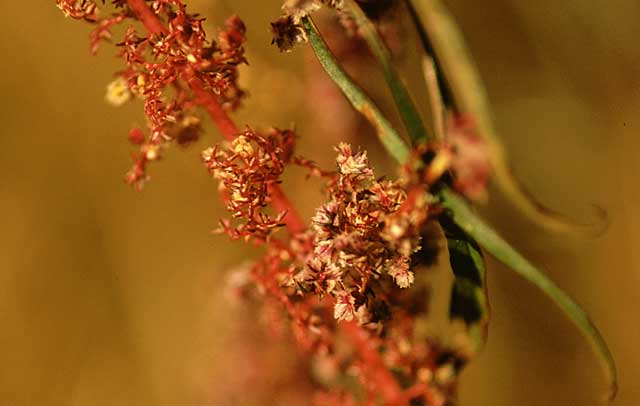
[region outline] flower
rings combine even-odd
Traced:
[[[336,300],[334,314],[338,320],[352,320],[357,304],[374,303],[375,290],[372,284],[387,273],[401,289],[411,286],[414,280],[414,274],[409,268],[411,255],[420,247],[420,230],[428,218],[430,198],[424,188],[416,186],[408,196],[405,191],[408,186],[403,178],[396,181],[377,180],[368,160],[366,152],[361,151],[355,152],[349,144],[341,143],[336,148],[337,179],[328,184],[329,200],[317,209],[311,223],[315,236],[312,255],[301,272],[298,280],[310,290],[320,295],[332,294]]]
[[[212,176],[220,182],[220,188],[228,210],[234,219],[240,220],[240,224],[233,226],[230,221],[223,221],[221,231],[227,232],[232,238],[255,238],[259,240],[265,240],[273,230],[281,226],[285,212],[276,213],[275,217],[264,210],[271,198],[269,191],[270,186],[278,183],[291,154],[291,132],[287,130],[271,129],[265,135],[248,128],[230,143],[206,149],[202,154],[202,160]]]
[[[482,201],[487,199],[487,186],[492,170],[489,147],[477,132],[475,123],[471,118],[463,116],[449,119],[446,140],[453,150],[453,155],[451,166],[454,176],[454,181],[453,186],[461,193],[471,199]]]
[[[230,17],[218,33],[217,41],[208,39],[202,26],[202,18],[186,12],[186,6],[179,0],[155,0],[148,5],[149,13],[168,23],[166,28],[161,26],[147,35],[139,35],[133,25],[128,26],[121,41],[117,43],[120,49],[119,57],[124,60],[126,67],[108,87],[106,98],[111,104],[121,105],[135,95],[143,100],[148,136],[136,137],[140,150],[134,157],[133,167],[124,178],[138,189],[150,178],[146,174],[147,162],[159,159],[161,154],[173,141],[181,145],[187,145],[199,137],[200,124],[193,111],[198,102],[193,86],[216,95],[217,100],[224,109],[231,110],[238,108],[245,94],[238,84],[238,66],[245,63],[244,46],[246,29],[243,22],[236,16]],[[99,19],[96,2],[88,0],[57,0],[56,5],[69,17],[84,20],[96,26],[90,37],[92,52],[96,52],[101,42],[112,39],[111,29],[125,21],[136,22],[138,14],[131,9],[127,1],[120,0],[114,1],[117,13]]]
[[[121,77],[119,77],[114,80],[108,84],[106,93],[105,97],[107,101],[111,104],[115,106],[120,106],[130,100],[132,94],[125,79]]]

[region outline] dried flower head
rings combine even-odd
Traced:
[[[305,29],[298,23],[292,15],[283,15],[275,21],[271,23],[271,29],[273,38],[271,43],[276,45],[281,52],[290,52],[298,44],[307,42],[307,37]]]
[[[312,221],[312,229],[315,233],[313,255],[298,276],[299,281],[313,291],[320,295],[331,294],[336,298],[334,313],[338,320],[354,320],[357,307],[367,301],[363,296],[370,292],[370,282],[378,279],[385,274],[389,274],[400,288],[410,287],[414,279],[413,272],[409,269],[410,257],[419,248],[420,230],[427,218],[429,200],[426,191],[418,189],[407,197],[404,181],[385,181],[376,179],[365,152],[354,152],[349,144],[342,143],[336,148],[338,173],[337,180],[329,186],[329,201],[317,209]]]
[[[134,155],[134,165],[124,179],[138,188],[147,180],[146,169],[147,163],[158,159],[169,144],[174,141],[183,146],[196,139],[201,131],[199,121],[192,110],[199,102],[195,89],[215,94],[223,109],[232,110],[238,107],[245,93],[238,85],[238,66],[247,62],[244,56],[245,26],[237,16],[230,17],[217,35],[217,41],[208,40],[202,26],[203,19],[195,14],[187,13],[185,5],[179,0],[156,0],[149,3],[148,12],[160,21],[165,21],[167,26],[158,26],[147,35],[140,35],[132,25],[128,26],[122,40],[117,44],[120,49],[119,56],[126,62],[126,67],[108,87],[107,100],[114,105],[121,105],[133,95],[143,99],[148,135],[136,138],[143,139],[138,153]],[[118,12],[105,18],[97,18],[98,11],[95,2],[82,0],[72,1],[57,0],[57,5],[66,15],[93,23],[97,26],[91,35],[91,50],[96,52],[101,42],[112,38],[111,29],[120,23],[137,20],[138,16],[126,1],[118,0],[112,1]]]
[[[302,24],[302,18],[319,9],[324,5],[334,8],[338,8],[342,5],[342,0],[286,0],[282,7],[283,14],[276,20],[271,23],[271,29],[273,37],[271,44],[276,44],[281,52],[290,52],[296,45],[307,42],[308,38],[305,30]]]
[[[244,132],[228,144],[207,149],[202,154],[203,161],[212,176],[220,182],[220,189],[229,211],[233,218],[241,220],[240,224],[233,226],[229,220],[222,220],[222,230],[226,232],[233,238],[255,238],[259,240],[265,240],[275,228],[282,226],[282,219],[286,213],[280,212],[273,217],[264,209],[270,201],[269,187],[279,182],[285,166],[291,155],[293,133],[287,130],[272,129],[263,135],[247,127]]]
[[[124,104],[131,99],[132,95],[127,83],[121,76],[120,76],[108,84],[107,89],[105,97],[107,102],[115,106],[120,106]]]
[[[76,19],[82,19],[91,22],[96,22],[98,10],[95,1],[91,0],[56,0],[57,7],[64,13],[66,17],[70,17]]]

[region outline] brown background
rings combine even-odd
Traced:
[[[0,405],[197,405],[300,404],[266,395],[263,379],[251,378],[250,363],[236,347],[239,320],[249,317],[233,308],[223,293],[224,271],[247,257],[250,248],[208,233],[222,213],[214,185],[199,163],[198,152],[218,136],[212,131],[196,146],[186,151],[173,150],[152,170],[153,182],[141,193],[136,193],[121,182],[129,161],[126,134],[132,123],[143,123],[138,102],[116,109],[103,102],[104,88],[120,65],[109,46],[97,57],[89,57],[85,24],[65,19],[51,2],[1,2],[2,22],[0,41]],[[483,212],[498,229],[580,302],[603,331],[619,364],[621,393],[613,405],[640,405],[640,248],[640,189],[640,120],[640,6],[632,0],[550,1],[495,0],[486,2],[458,0],[448,2],[462,26],[488,86],[498,125],[518,175],[543,201],[579,219],[589,218],[591,203],[607,209],[612,223],[605,236],[591,241],[547,234],[519,215],[496,194]],[[461,405],[597,405],[604,390],[599,367],[582,337],[548,300],[514,274],[491,261],[490,281],[493,316],[487,349],[463,376]],[[324,111],[318,99],[314,110],[303,106],[305,80],[303,64],[314,60],[305,50],[282,56],[269,45],[268,22],[278,14],[278,0],[229,2],[249,25],[249,68],[243,69],[243,81],[253,94],[237,121],[258,126],[299,124],[302,152],[327,165],[338,137],[330,131],[310,137]],[[288,184],[306,215],[317,202],[316,185],[293,177]],[[232,11],[224,1],[194,1],[193,7],[217,24]],[[266,345],[260,337],[248,338],[251,347],[260,350]],[[372,140],[374,163],[386,165]],[[278,381],[279,391],[296,384]],[[285,359],[274,358],[285,369]]]

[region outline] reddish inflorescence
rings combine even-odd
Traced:
[[[442,353],[423,336],[415,336],[416,326],[427,311],[425,284],[414,283],[420,276],[412,266],[413,254],[422,247],[421,235],[431,219],[432,209],[429,185],[449,168],[449,159],[435,159],[426,169],[412,161],[404,167],[398,180],[376,179],[365,152],[353,150],[349,144],[337,145],[336,171],[323,171],[310,160],[294,155],[295,137],[293,131],[276,129],[239,131],[226,112],[237,108],[244,94],[238,86],[238,65],[246,62],[244,55],[245,26],[236,16],[229,19],[215,41],[206,41],[201,18],[188,12],[179,0],[113,0],[116,13],[102,20],[93,1],[56,1],[65,14],[98,25],[91,37],[94,52],[99,42],[111,38],[110,28],[125,21],[141,21],[149,33],[142,35],[130,26],[118,46],[127,66],[108,87],[108,100],[120,105],[134,96],[142,98],[149,131],[134,127],[128,139],[140,148],[126,181],[140,187],[146,178],[146,164],[159,158],[168,143],[188,144],[198,137],[201,122],[194,108],[202,105],[228,141],[203,151],[202,158],[211,175],[219,182],[220,192],[232,219],[221,220],[221,229],[234,239],[253,240],[267,249],[261,260],[242,268],[242,281],[250,274],[255,288],[247,290],[266,298],[267,312],[272,327],[290,324],[295,340],[317,370],[318,404],[363,404],[408,405],[413,398],[425,405],[441,405],[449,383],[435,378],[443,363]],[[287,165],[300,166],[326,182],[327,199],[306,228],[278,185]],[[355,377],[362,391],[355,393],[340,383],[345,375]],[[335,6],[338,2],[293,1],[293,5],[307,9],[323,2]],[[277,238],[273,231],[286,224],[289,236]],[[284,41],[297,42],[293,36]]]
[[[329,201],[317,210],[312,220],[312,229],[315,237],[313,255],[297,278],[301,284],[309,284],[309,289],[320,295],[332,294],[336,299],[334,312],[336,319],[350,321],[357,318],[362,323],[367,322],[371,312],[365,304],[369,301],[369,292],[374,282],[385,275],[391,276],[399,287],[406,288],[413,284],[414,276],[409,265],[411,256],[419,247],[419,231],[427,218],[428,201],[425,193],[411,203],[412,209],[405,211],[402,205],[407,202],[406,187],[402,181],[377,180],[369,165],[366,153],[360,152],[354,153],[348,144],[340,144],[337,148],[338,180],[329,187]],[[421,213],[413,218],[407,217],[408,212]]]
[[[453,116],[449,118],[446,139],[448,146],[452,149],[453,156],[451,167],[454,177],[453,186],[462,194],[473,200],[487,200],[487,187],[492,171],[489,147],[485,141],[479,136],[474,120],[467,116]]]
[[[220,189],[228,210],[234,218],[244,220],[241,224],[234,227],[229,220],[222,220],[222,230],[226,232],[233,238],[254,238],[264,242],[274,228],[281,226],[285,213],[278,213],[274,216],[268,214],[265,210],[270,200],[268,190],[270,185],[279,183],[286,164],[290,162],[295,134],[290,131],[273,128],[264,136],[251,129],[247,129],[224,147],[217,146],[203,151],[202,158],[208,170],[220,183]]]
[[[61,11],[67,16],[76,19],[82,19],[91,22],[95,22],[97,18],[97,12],[98,10],[95,1],[91,0],[56,0],[56,4]]]
[[[217,41],[207,40],[202,24],[204,19],[186,12],[186,6],[179,0],[157,0],[149,2],[147,11],[159,21],[166,21],[166,26],[141,36],[132,25],[127,28],[123,39],[117,44],[120,48],[119,56],[126,62],[126,67],[107,88],[107,100],[116,105],[123,104],[134,96],[143,99],[148,130],[146,135],[139,129],[134,143],[140,146],[139,152],[134,155],[134,165],[124,178],[139,189],[147,178],[146,167],[148,162],[159,159],[164,148],[174,141],[183,146],[197,139],[200,129],[200,121],[193,111],[194,106],[200,104],[198,91],[212,92],[225,110],[233,110],[239,106],[244,93],[238,85],[238,66],[247,62],[244,56],[245,26],[236,15],[228,19],[223,30],[218,33]],[[111,28],[126,21],[138,19],[135,9],[124,0],[113,1],[116,12],[107,17],[99,18],[95,2],[83,0],[71,1],[57,0],[57,4],[68,16],[89,21],[97,25],[91,36],[91,51],[96,52],[101,41],[112,39]],[[146,3],[138,1],[134,5],[147,7]]]

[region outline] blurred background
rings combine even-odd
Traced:
[[[215,186],[199,161],[200,150],[221,138],[212,128],[197,145],[186,150],[174,149],[151,168],[152,181],[138,194],[121,181],[130,163],[126,134],[133,124],[144,125],[140,102],[115,109],[104,102],[105,88],[121,65],[112,46],[103,47],[98,57],[88,55],[88,25],[64,18],[52,1],[35,4],[4,1],[0,5],[3,21],[0,38],[0,96],[0,405],[305,405],[304,399],[295,398],[296,364],[279,343],[258,333],[252,313],[233,304],[225,293],[225,272],[253,254],[249,246],[209,234],[223,214]],[[604,236],[590,240],[548,234],[521,216],[495,192],[481,214],[584,306],[608,341],[620,367],[620,393],[613,405],[640,405],[640,188],[640,50],[640,4],[632,0],[488,1],[446,0],[462,27],[488,87],[500,133],[509,152],[515,173],[542,202],[580,220],[588,220],[594,203],[606,209],[612,223]],[[605,389],[598,363],[578,331],[544,296],[505,268],[489,260],[489,284],[493,313],[487,349],[463,374],[460,405],[599,405]],[[248,66],[242,69],[243,84],[251,94],[236,120],[257,127],[295,125],[301,135],[300,152],[326,165],[332,165],[332,146],[344,138],[368,148],[380,173],[390,168],[376,140],[366,134],[322,75],[307,48],[283,55],[270,45],[269,22],[278,16],[280,1],[191,1],[189,9],[201,12],[212,28],[233,12],[242,16],[248,27]],[[320,201],[317,183],[292,175],[286,185],[306,216]],[[375,67],[364,67],[368,71],[358,76],[373,95],[384,101],[385,90],[377,88]]]

